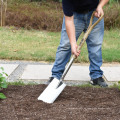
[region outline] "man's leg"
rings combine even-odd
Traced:
[[[65,66],[67,63],[71,55],[71,48],[68,36],[66,32],[65,23],[65,16],[63,19],[62,29],[61,34],[61,38],[60,43],[57,49],[55,61],[52,69],[52,77],[54,77],[58,79],[60,79],[62,75],[63,71],[64,73]]]
[[[71,47],[68,36],[66,31],[65,24],[65,18],[64,16],[63,22],[61,34],[61,38],[60,45],[59,45],[56,53],[56,57],[52,70],[52,77],[54,77],[58,79],[60,79],[64,71],[66,65],[70,58],[71,54]],[[79,15],[75,14],[74,15],[74,21],[76,34],[76,38],[77,40],[79,36],[82,32],[84,28],[84,25],[81,20],[77,19],[77,16]]]
[[[102,64],[102,51],[101,49],[103,40],[104,32],[104,19],[102,19],[94,28],[91,32],[86,41],[87,42],[87,46],[88,50],[90,63],[90,68],[89,66],[91,80],[95,81],[96,85],[97,84],[99,79],[102,83],[100,83],[102,87],[103,84],[103,87],[107,86],[107,85],[102,78],[103,72],[100,68]],[[94,24],[95,20],[96,22],[98,18],[94,17],[93,22]],[[90,19],[90,16],[89,17]]]
[[[86,41],[87,43],[88,50],[90,63],[90,68],[89,66],[90,71],[90,75],[91,79],[95,79],[101,77],[102,77],[103,73],[103,72],[100,68],[102,64],[102,53],[101,49],[103,40],[104,30],[104,20],[102,19],[94,28],[91,32]],[[98,18],[94,18],[94,21],[98,20],[96,19]]]

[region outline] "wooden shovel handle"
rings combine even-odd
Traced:
[[[93,24],[92,25],[93,19],[95,16],[94,17],[95,12],[95,10],[92,14],[90,21],[89,26],[86,32],[83,37],[83,38],[80,43],[77,50],[80,50],[82,47],[88,36],[94,27],[100,22],[104,15],[100,15],[102,16]],[[72,56],[66,68],[65,69],[65,70],[62,76],[60,81],[64,80],[64,78],[69,70],[75,58],[76,58],[75,55],[72,55]]]
[[[92,25],[93,19],[95,16],[94,17],[95,13],[95,10],[92,14],[90,21],[89,26],[85,34],[84,34],[83,38],[80,43],[77,49],[78,52],[82,47],[88,36],[94,27],[100,22],[104,15],[102,14],[98,20],[93,24]],[[74,54],[73,56],[75,58],[76,58]]]

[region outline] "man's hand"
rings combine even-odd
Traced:
[[[95,16],[99,18],[101,15],[104,15],[104,13],[103,9],[104,5],[108,3],[109,0],[100,0],[100,1],[95,13]]]
[[[104,15],[104,13],[103,9],[99,4],[96,10],[95,15],[98,19],[101,15]]]
[[[76,45],[78,44],[74,44],[72,45],[71,46],[72,54],[74,54],[76,58],[80,55],[80,50],[77,51],[78,46]]]

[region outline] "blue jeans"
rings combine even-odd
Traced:
[[[102,77],[103,73],[103,72],[100,68],[102,64],[102,53],[101,48],[103,40],[104,30],[104,19],[102,19],[93,29],[89,35],[86,41],[89,55],[90,66],[89,67],[91,80],[101,77]],[[65,18],[64,16],[63,21],[61,35],[61,40],[56,53],[56,57],[52,70],[52,77],[56,77],[54,78],[60,79],[64,71],[66,65],[70,58],[71,54],[71,47],[68,36],[66,31],[65,24]],[[87,29],[89,25],[90,19],[93,11],[91,11],[85,14],[82,14],[74,13],[74,21],[76,36],[76,40],[78,40],[78,38],[83,31],[85,32]],[[93,24],[99,18],[94,17],[93,22]]]

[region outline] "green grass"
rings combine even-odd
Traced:
[[[75,87],[78,86],[76,87],[87,88],[104,88],[99,86],[98,85],[96,86],[94,86],[90,84],[83,84],[81,85],[74,85]],[[108,88],[116,88],[120,89],[120,84],[118,83],[119,84],[114,83],[116,84],[110,85],[109,84]]]
[[[17,81],[19,82],[7,82],[8,85],[13,85],[22,86],[27,85],[21,81]]]
[[[109,31],[105,31],[104,41],[103,46],[103,50],[102,48],[103,52],[103,58],[104,62],[114,62],[112,61],[116,62],[120,62],[120,30],[116,29],[117,30],[112,30],[112,29]]]
[[[74,85],[75,87],[88,88],[102,88],[99,86],[94,86],[90,84],[84,84],[80,85]]]
[[[36,83],[31,82],[29,83],[24,83],[24,82],[20,80],[16,82],[7,82],[8,86],[12,85],[19,86],[33,85],[39,85]],[[90,84],[83,84],[81,85],[72,85],[72,87],[76,87],[85,88],[103,88],[99,86],[94,86]],[[120,83],[117,84],[109,85],[108,89],[109,88],[116,88],[120,89]]]
[[[31,30],[27,30],[21,29],[17,30],[13,27],[0,27],[0,59],[19,60],[25,60],[44,61],[52,62],[55,60],[55,56],[57,48],[59,44],[61,33],[59,32],[51,32],[43,31]],[[103,51],[103,62],[120,62],[120,30],[118,29],[112,29],[108,31],[105,31],[104,37],[104,41],[102,49]],[[86,44],[85,44],[81,51],[81,55],[80,56],[76,61],[77,62],[88,62],[88,56]],[[78,42],[80,41],[82,37],[81,37]]]
[[[7,82],[8,85],[14,85],[19,86],[32,85],[39,85],[36,83],[31,82],[27,83],[24,83],[24,82],[20,80],[16,82]]]

